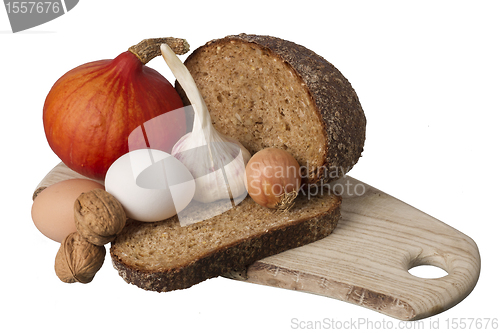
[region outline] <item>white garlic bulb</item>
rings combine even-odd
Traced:
[[[213,127],[207,107],[198,89],[194,80],[188,70],[178,57],[167,45],[163,43],[161,50],[163,57],[186,94],[194,111],[194,117],[193,130],[182,137],[174,146],[171,153],[189,169],[195,179],[196,189],[193,199],[199,202],[208,203],[224,199],[231,200],[236,204],[242,201],[247,194],[245,186],[245,167],[251,156],[247,149],[242,146],[239,142],[220,133]]]

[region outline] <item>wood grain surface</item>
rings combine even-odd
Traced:
[[[413,320],[425,318],[446,310],[463,300],[473,289],[479,277],[480,269],[480,255],[475,242],[469,237],[440,221],[395,198],[351,177],[346,176],[334,184],[330,184],[330,189],[342,193],[341,219],[333,234],[322,240],[263,259],[248,267],[247,272],[236,272],[231,276],[247,282],[317,294],[359,305],[401,320]],[[85,178],[60,163],[38,184],[35,194],[41,189],[63,180],[74,178]],[[448,274],[442,278],[428,279],[413,276],[407,270],[418,265],[433,265],[444,269]]]
[[[337,182],[337,190],[344,190],[340,221],[334,233],[323,240],[261,260],[249,267],[246,273],[248,282],[313,293],[356,304],[401,320],[413,320],[425,318],[446,310],[463,300],[473,289],[479,277],[480,259],[478,248],[472,239],[442,222],[397,199],[351,177],[346,177]],[[408,269],[420,265],[433,265],[443,269],[449,274],[437,279],[418,278],[410,274]]]

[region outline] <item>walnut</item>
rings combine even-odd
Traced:
[[[95,189],[88,192],[82,193],[75,202],[74,211],[75,209],[75,222],[77,230],[85,239],[91,243],[99,246],[104,245],[114,240],[116,236],[123,228],[126,222],[126,215],[121,203],[109,193],[101,189]]]
[[[55,271],[60,280],[67,283],[75,283],[73,282],[87,283],[91,282],[98,270],[102,267],[105,257],[106,251],[104,246],[97,246],[88,242],[77,232],[73,232],[67,236],[61,244],[56,256],[55,263]]]

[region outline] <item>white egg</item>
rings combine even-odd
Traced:
[[[113,163],[108,170],[105,179],[105,189],[121,203],[128,217],[143,222],[151,222],[163,220],[173,216],[184,209],[191,201],[195,192],[195,182],[189,170],[178,159],[163,151],[152,149],[138,149],[130,152],[122,156]]]

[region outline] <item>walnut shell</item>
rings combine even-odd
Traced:
[[[108,243],[115,239],[116,235],[124,228],[127,218],[124,210],[120,202],[109,193],[101,189],[95,189],[81,194],[77,199],[74,206],[75,216],[75,222],[77,231],[88,241],[93,244],[100,246]]]
[[[88,242],[77,232],[73,232],[67,236],[61,244],[56,256],[55,263],[55,271],[60,280],[66,283],[75,283],[73,282],[87,283],[91,282],[97,272],[102,266],[105,258],[106,250],[104,246],[97,246]]]

